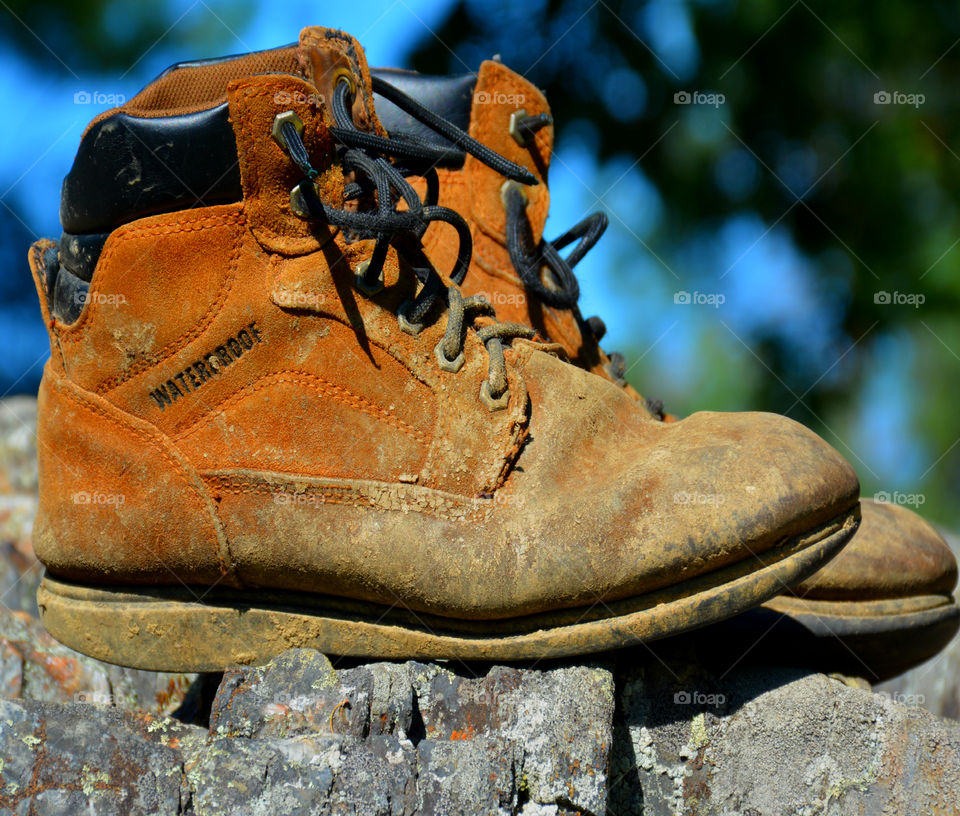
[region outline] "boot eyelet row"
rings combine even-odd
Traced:
[[[273,138],[277,143],[285,152],[289,152],[287,140],[282,131],[283,125],[287,122],[291,122],[294,126],[298,133],[302,138],[304,131],[304,126],[302,121],[298,115],[293,111],[284,111],[274,118],[271,134]]]
[[[454,359],[449,359],[446,355],[443,349],[443,339],[435,347],[435,355],[439,368],[444,371],[455,373],[461,369],[465,361],[465,355],[462,350]]]
[[[384,288],[384,281],[383,268],[381,268],[377,279],[371,282],[367,279],[366,274],[371,262],[367,260],[357,265],[354,270],[355,274],[355,285],[357,289],[367,296],[371,297],[381,292]]]
[[[502,410],[508,407],[510,398],[510,392],[508,387],[499,397],[494,397],[490,389],[490,381],[484,378],[480,391],[479,398],[491,412]]]

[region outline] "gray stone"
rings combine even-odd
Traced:
[[[815,673],[757,667],[734,670],[720,681],[701,665],[668,660],[627,667],[618,673],[619,712],[612,763],[610,814],[634,813],[694,816],[701,814],[918,814],[960,812],[960,723],[935,718],[925,711]]]
[[[48,634],[39,621],[23,612],[13,612],[0,608],[0,696],[50,702],[72,702],[113,706],[128,710],[140,710],[155,714],[169,714],[181,707],[197,681],[197,675],[141,671],[108,664],[83,655],[59,643]]]
[[[132,816],[158,814],[174,816],[183,812],[181,784],[184,776],[181,756],[177,747],[183,739],[202,738],[202,730],[140,714],[124,713],[110,707],[0,700],[0,814],[20,813],[60,815],[86,813]]]
[[[606,779],[614,706],[613,679],[609,670],[594,666],[576,666],[543,670],[522,670],[498,665],[477,676],[464,676],[442,666],[412,662],[370,664],[337,672],[324,656],[309,650],[291,650],[264,667],[236,669],[226,673],[211,712],[210,731],[219,737],[272,738],[318,734],[370,740],[388,738],[416,750],[415,772],[419,813],[456,812],[457,801],[482,803],[493,812],[512,813],[527,801],[591,813],[603,813],[606,807]]]
[[[235,669],[225,675],[213,706],[209,731],[167,719],[96,704],[0,701],[0,814],[58,812],[215,814],[527,814],[672,814],[917,814],[958,812],[960,797],[960,725],[819,674],[744,666],[720,678],[682,651],[666,648],[656,655],[623,652],[611,668],[579,665],[532,669],[495,666],[475,673],[439,665],[375,663],[337,671],[323,655],[306,650],[290,651],[264,667]]]
[[[369,672],[359,677],[360,683],[340,680],[327,658],[312,650],[290,650],[264,667],[236,669],[226,672],[213,704],[210,720],[211,730],[218,735],[249,737],[291,736],[306,733],[348,734],[361,737],[369,732],[372,678]]]
[[[377,816],[398,816],[411,812],[416,775],[412,748],[401,744],[396,738],[378,737],[364,741],[350,736],[291,737],[250,739],[227,737],[212,739],[189,760],[187,776],[194,811],[205,816],[229,816],[240,813],[250,816],[274,816],[278,814],[351,814]]]
[[[515,813],[519,798],[528,792],[524,782],[516,775],[522,760],[514,746],[507,745],[495,736],[481,735],[468,740],[454,741],[422,740],[417,748],[419,774],[417,788],[417,813],[426,816],[441,816],[452,813],[476,813],[509,815]]]

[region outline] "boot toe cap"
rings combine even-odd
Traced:
[[[862,523],[851,541],[838,556],[813,576],[796,588],[796,594],[803,597],[827,600],[868,600],[901,598],[923,595],[950,595],[957,582],[957,562],[947,543],[934,527],[917,514],[901,506],[865,499],[861,501]]]

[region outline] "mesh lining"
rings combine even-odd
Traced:
[[[256,74],[301,74],[297,56],[297,46],[295,44],[266,51],[261,51],[207,63],[186,63],[170,67],[125,104],[106,113],[112,114],[122,111],[133,116],[180,116],[214,107],[227,101],[227,84],[233,80]]]
[[[226,58],[204,63],[186,63],[170,67],[122,106],[105,111],[94,118],[84,130],[82,139],[95,124],[120,112],[147,118],[185,115],[214,107],[226,102],[226,86],[230,81],[259,73],[285,73],[304,76],[298,60],[298,44],[292,44],[284,47]]]
[[[188,63],[170,68],[119,109],[124,112],[143,117],[176,116],[208,109],[226,101],[226,86],[230,81],[256,74],[273,73],[285,73],[302,75],[297,55],[298,46],[294,44],[286,47],[247,54],[209,63],[194,64]]]

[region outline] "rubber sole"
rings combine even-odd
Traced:
[[[861,677],[872,683],[890,679],[934,657],[955,637],[960,627],[960,608],[952,597],[944,594],[897,599],[865,601],[829,601],[780,596],[736,617],[710,628],[714,638],[722,639],[724,656],[749,651],[751,660],[794,666]],[[707,631],[695,635],[706,640]]]
[[[44,627],[58,640],[77,651],[111,663],[156,671],[218,671],[235,664],[262,664],[288,648],[314,648],[326,654],[385,659],[446,659],[508,661],[552,658],[603,651],[686,632],[744,612],[807,578],[840,550],[858,526],[859,510],[856,506],[829,523],[737,564],[637,597],[561,611],[501,620],[457,620],[391,607],[321,595],[244,589],[161,587],[108,587],[75,584],[46,574],[38,591],[38,603]]]

